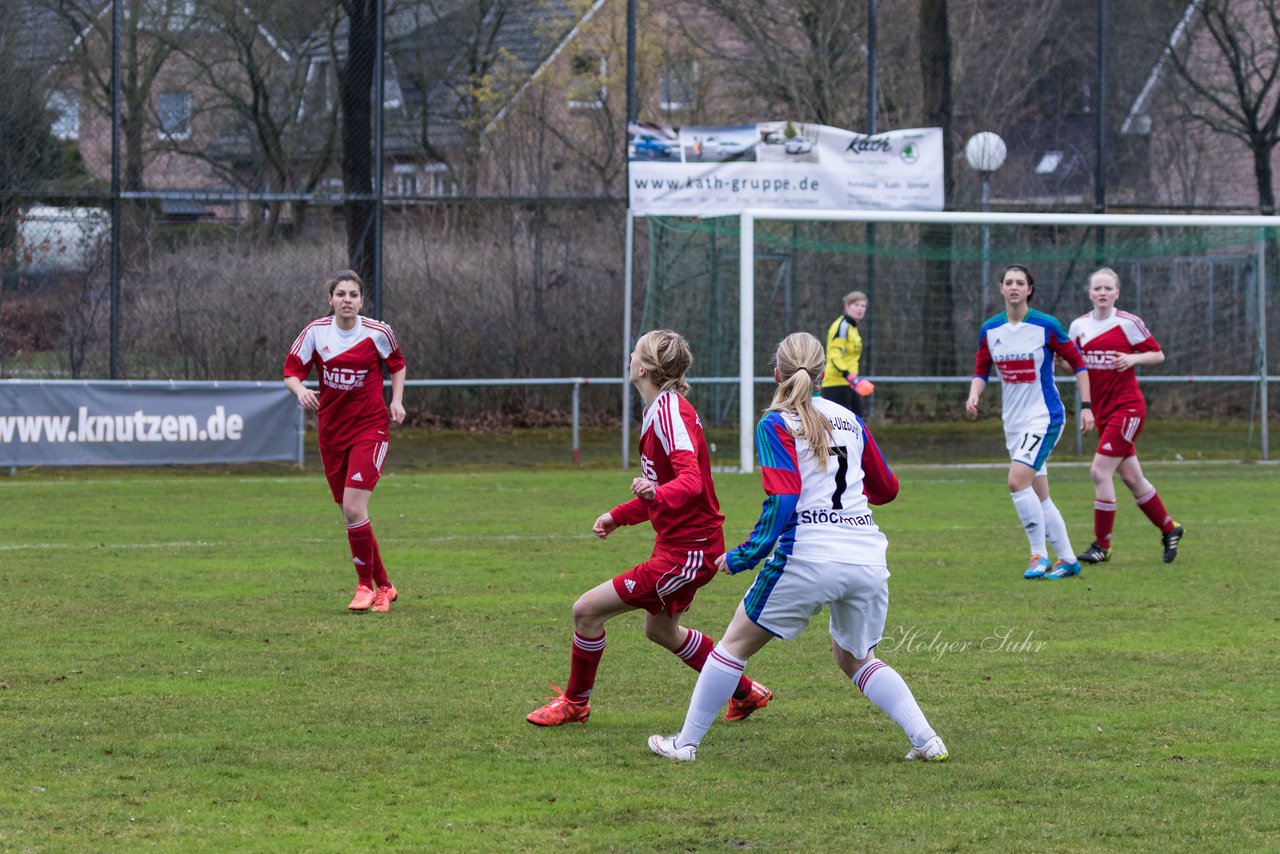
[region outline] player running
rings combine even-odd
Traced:
[[[1145,477],[1137,457],[1135,443],[1146,421],[1146,406],[1134,369],[1138,365],[1159,365],[1166,356],[1140,317],[1115,308],[1120,290],[1119,276],[1112,269],[1103,267],[1090,275],[1088,293],[1094,310],[1072,321],[1068,335],[1082,353],[1088,368],[1100,438],[1090,471],[1095,488],[1094,522],[1095,540],[1077,559],[1092,564],[1110,560],[1111,540],[1117,505],[1113,476],[1117,474],[1134,495],[1135,503],[1161,532],[1164,564],[1175,561],[1184,530],[1168,513],[1154,486]]]
[[[684,378],[693,360],[686,340],[674,331],[654,330],[639,338],[630,357],[629,377],[645,404],[639,447],[643,476],[634,479],[630,488],[635,497],[596,518],[592,531],[603,540],[620,526],[650,522],[656,535],[652,558],[584,593],[574,604],[570,675],[564,691],[552,686],[558,697],[527,715],[527,721],[544,727],[586,721],[590,714],[589,700],[606,642],[604,622],[625,612],[645,610],[645,636],[672,652],[693,670],[702,671],[715,640],[680,624],[680,617],[692,604],[696,591],[714,577],[716,560],[724,553],[723,521],[711,476],[709,454],[698,414],[684,396],[690,390]],[[740,720],[767,705],[773,694],[764,686],[744,677],[738,678],[726,720]]]
[[[1093,429],[1089,376],[1081,355],[1057,319],[1029,307],[1035,291],[1034,278],[1026,266],[1013,264],[1003,271],[1000,288],[1005,301],[1005,311],[987,320],[981,329],[966,410],[971,419],[977,416],[979,398],[985,388],[992,363],[998,368],[1002,385],[1002,412],[1006,441],[1011,460],[1007,479],[1015,509],[1028,539],[1031,555],[1023,578],[1062,578],[1080,575],[1080,567],[1070,543],[1064,519],[1050,497],[1046,464],[1062,433],[1066,415],[1054,381],[1054,353],[1062,358],[1072,367],[1081,395],[1081,431]],[[1058,557],[1051,567],[1047,557],[1046,538]]]
[[[347,608],[352,611],[387,611],[399,594],[387,575],[368,515],[368,504],[381,472],[388,448],[389,421],[399,424],[406,418],[402,398],[407,367],[390,326],[361,316],[363,282],[353,270],[342,270],[327,283],[331,314],[307,324],[291,347],[283,369],[285,385],[305,409],[318,412],[318,443],[325,474],[335,502],[342,506],[352,558],[357,574],[355,593]],[[391,373],[392,395],[389,408],[383,401],[383,361]],[[320,390],[318,394],[302,385],[314,366],[318,373]]]
[[[847,409],[815,394],[824,372],[824,348],[814,336],[801,332],[784,338],[776,351],[774,376],[779,385],[770,406],[756,428],[755,439],[765,495],[761,514],[748,540],[717,560],[718,570],[730,574],[750,569],[771,552],[696,682],[682,731],[672,736],[651,735],[647,744],[655,754],[672,760],[694,761],[699,744],[741,678],[748,659],[775,637],[794,640],[825,605],[830,609],[829,629],[835,661],[851,682],[905,731],[912,746],[905,759],[946,760],[949,754],[899,674],[872,654],[884,630],[888,600],[887,540],[874,521],[869,504],[884,504],[897,497],[899,485],[862,420]]]

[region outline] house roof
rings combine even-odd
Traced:
[[[1168,69],[1172,52],[1178,50],[1188,37],[1197,11],[1202,4],[1202,0],[1192,0],[1186,7],[1182,16],[1174,28],[1157,61],[1149,73],[1140,92],[1131,105],[1120,127],[1120,134],[1146,133],[1149,127],[1149,116],[1151,104]]]
[[[446,148],[465,143],[460,123],[467,115],[461,92],[476,68],[489,69],[501,56],[510,75],[494,86],[507,106],[574,34],[578,25],[597,10],[604,0],[597,0],[583,16],[566,0],[508,0],[492,4],[481,18],[474,0],[420,0],[403,5],[385,19],[386,63],[384,67],[384,149],[389,156],[421,156],[424,148],[424,128],[431,147]],[[333,44],[313,41],[311,51],[303,61],[346,60],[347,28],[345,21],[336,29]],[[249,155],[249,140],[246,134],[232,130],[219,140],[219,155],[234,158]]]
[[[463,142],[458,123],[467,112],[460,93],[476,67],[491,68],[501,59],[507,63],[508,76],[494,83],[505,108],[574,35],[582,20],[589,18],[600,6],[599,0],[583,15],[564,0],[548,0],[538,3],[516,1],[495,4],[482,19],[476,15],[475,3],[457,3],[450,13],[425,26],[410,29],[394,40],[388,35],[388,51],[396,67],[399,85],[404,94],[404,118],[424,118],[434,145],[451,145]],[[388,150],[394,135],[392,127],[399,117],[387,114]]]

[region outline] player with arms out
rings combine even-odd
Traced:
[[[761,513],[748,540],[717,560],[718,571],[730,574],[752,569],[771,552],[696,682],[682,731],[672,736],[650,736],[650,751],[664,758],[691,762],[718,712],[742,677],[748,659],[775,637],[791,640],[799,636],[815,614],[830,606],[829,630],[835,662],[858,689],[902,728],[913,745],[905,758],[944,761],[949,755],[899,674],[872,653],[885,628],[888,598],[887,540],[876,524],[869,506],[888,503],[898,495],[899,484],[861,418],[816,393],[824,371],[824,347],[813,335],[801,332],[786,337],[776,349],[774,377],[779,386],[754,435],[765,496]]]
[[[404,421],[403,392],[407,368],[391,326],[361,316],[363,282],[353,270],[342,270],[326,284],[331,314],[307,324],[293,344],[284,364],[284,384],[298,399],[303,408],[318,413],[318,443],[324,470],[334,501],[342,506],[351,554],[357,573],[356,591],[348,607],[352,611],[388,611],[398,594],[385,569],[368,514],[369,502],[382,470],[388,448],[389,421],[398,424]],[[390,407],[383,403],[383,365],[385,361],[393,387]],[[314,367],[319,375],[319,394],[302,385]]]
[[[557,697],[526,716],[534,725],[551,726],[588,720],[589,702],[606,642],[605,621],[636,609],[645,611],[645,634],[651,641],[671,651],[694,671],[701,671],[716,641],[680,624],[681,615],[690,607],[697,590],[714,577],[716,559],[724,553],[723,520],[711,476],[709,454],[698,414],[683,395],[689,392],[685,377],[693,358],[686,340],[671,330],[654,330],[639,338],[630,357],[629,377],[645,404],[639,447],[643,474],[631,483],[632,499],[597,517],[592,529],[603,540],[620,526],[651,523],[656,536],[651,558],[584,593],[573,605],[574,628],[569,679],[563,692],[553,684]],[[773,694],[762,685],[744,677],[737,681],[726,720],[739,720],[766,706]]]
[[[1090,275],[1088,293],[1094,310],[1072,321],[1068,335],[1082,353],[1088,368],[1100,440],[1090,470],[1095,489],[1094,521],[1095,541],[1077,560],[1093,564],[1110,560],[1111,541],[1117,504],[1113,478],[1117,473],[1133,495],[1136,504],[1161,532],[1164,563],[1170,563],[1176,558],[1184,528],[1171,518],[1154,486],[1146,479],[1138,460],[1135,444],[1146,419],[1146,406],[1133,369],[1140,365],[1158,365],[1166,356],[1140,317],[1115,308],[1120,292],[1119,278],[1113,269],[1103,267]]]
[[[1081,431],[1093,429],[1089,375],[1079,352],[1057,319],[1029,307],[1036,288],[1029,268],[1016,263],[1007,267],[1002,275],[1000,289],[1005,301],[1005,311],[987,320],[981,329],[966,411],[970,418],[977,418],[979,401],[993,363],[999,371],[1002,384],[1002,418],[1011,462],[1007,479],[1015,509],[1028,539],[1031,557],[1023,578],[1062,578],[1080,575],[1080,567],[1070,543],[1066,526],[1048,491],[1047,462],[1062,433],[1066,413],[1054,381],[1054,355],[1059,356],[1071,366],[1081,394]],[[1058,556],[1051,567],[1047,555],[1046,538]]]

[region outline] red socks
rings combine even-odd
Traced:
[[[361,585],[373,587],[375,583],[380,587],[390,586],[390,582],[381,558],[377,541],[372,528],[370,520],[367,519],[347,528],[348,538],[352,556]]]
[[[598,638],[585,638],[575,631],[572,644],[570,676],[565,690],[566,697],[574,702],[584,702],[588,700],[593,688],[599,663],[605,647],[606,636],[603,632]]]
[[[374,569],[376,562],[377,547],[370,522],[366,520],[347,527],[347,534],[353,562],[355,566],[360,585],[372,588],[374,584]]]
[[[676,656],[697,672],[701,672],[709,655],[715,646],[715,640],[696,630],[690,629],[687,639],[680,649],[675,652]],[[744,675],[740,677],[738,685],[733,694],[734,699],[742,699],[751,691],[752,681]]]
[[[1154,486],[1147,495],[1135,498],[1136,504],[1162,533],[1169,533],[1175,526]]]
[[[597,638],[586,638],[574,631],[571,651],[571,665],[569,679],[565,689],[565,696],[573,702],[584,702],[588,700],[593,688],[599,663],[605,647],[606,637],[603,633]],[[695,630],[690,630],[685,642],[675,654],[691,668],[700,673],[715,644],[714,640]],[[753,684],[751,679],[741,675],[733,696],[740,699],[748,695]]]
[[[1117,506],[1116,501],[1106,501],[1099,499],[1095,501],[1094,514],[1095,541],[1106,550],[1110,548]]]

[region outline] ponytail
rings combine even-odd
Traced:
[[[809,333],[799,332],[788,336],[780,343],[775,354],[774,363],[781,381],[767,410],[794,414],[800,422],[793,434],[805,440],[821,466],[825,470],[833,439],[831,423],[814,407],[813,396],[825,365],[825,352],[820,342]]]

